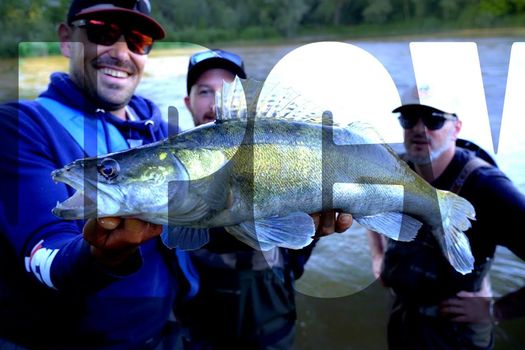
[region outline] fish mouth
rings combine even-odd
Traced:
[[[56,206],[52,209],[52,213],[56,216],[68,220],[73,220],[84,219],[95,216],[97,211],[96,198],[96,190],[85,192],[84,187],[85,184],[83,179],[76,176],[67,167],[65,168],[56,170],[52,172],[51,177],[56,183],[60,182],[70,186],[76,190],[74,194],[63,202],[58,202]]]

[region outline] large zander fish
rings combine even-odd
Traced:
[[[136,217],[149,222],[168,225],[173,229],[164,234],[167,245],[185,248],[198,248],[207,242],[207,228],[222,227],[242,241],[257,249],[266,250],[276,246],[300,248],[310,243],[315,232],[313,219],[307,214],[335,208],[353,214],[355,220],[365,227],[397,240],[411,241],[423,224],[429,225],[445,256],[456,270],[464,274],[472,270],[474,260],[465,233],[475,215],[474,209],[468,201],[452,193],[435,189],[411,170],[379,136],[374,130],[361,123],[354,123],[347,126],[335,126],[329,123],[307,122],[300,116],[290,116],[296,109],[290,101],[281,101],[276,105],[288,107],[269,109],[250,118],[246,105],[237,101],[240,83],[236,80],[223,94],[218,121],[192,129],[156,143],[99,157],[78,160],[52,173],[54,180],[68,184],[78,190],[74,195],[54,208],[52,213],[65,219],[112,216]]]

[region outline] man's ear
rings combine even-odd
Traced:
[[[455,123],[454,128],[454,139],[457,139],[459,133],[460,133],[462,126],[462,122],[461,120],[457,120]]]
[[[66,24],[65,23],[61,23],[58,27],[57,31],[58,37],[60,41],[60,48],[62,55],[68,58],[72,57],[71,56],[71,51],[72,51],[71,47],[73,44],[71,36],[72,34],[71,28]]]
[[[192,109],[191,108],[190,98],[191,97],[187,96],[184,98],[184,102],[188,110],[192,113],[193,113]]]

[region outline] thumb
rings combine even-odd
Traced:
[[[113,230],[116,228],[117,228],[121,221],[121,219],[117,217],[105,217],[103,218],[99,218],[97,221],[99,225],[100,226],[105,229],[108,230]]]
[[[457,296],[461,298],[473,297],[476,296],[475,293],[465,291],[461,291],[457,293]]]

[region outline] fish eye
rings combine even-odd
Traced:
[[[104,158],[97,167],[98,172],[105,178],[109,180],[113,179],[117,177],[120,171],[120,169],[119,165],[117,161],[111,158]]]

